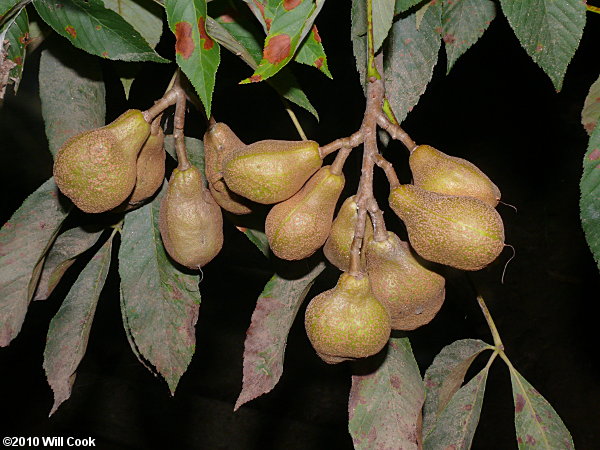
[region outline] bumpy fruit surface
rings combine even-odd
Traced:
[[[250,200],[264,204],[274,204],[288,199],[300,189],[309,177],[321,167],[322,163],[319,153],[319,145],[313,141],[294,141],[264,140],[242,147],[223,156],[222,171],[225,182],[232,191]]]
[[[159,218],[159,228],[166,250],[173,259],[184,266],[194,269],[204,266],[218,254],[223,244],[222,215],[221,210],[204,186],[201,172],[196,167],[192,166],[184,170],[175,169],[170,179],[168,189],[161,202]]]
[[[348,271],[350,263],[350,251],[354,236],[354,232],[358,216],[358,209],[354,195],[345,200],[333,222],[330,233],[324,246],[323,251],[327,259],[334,265],[343,271]],[[369,217],[367,216],[365,224],[365,237],[363,242],[373,235],[373,227]],[[364,251],[360,256],[364,264]]]
[[[144,201],[156,193],[156,192],[162,185],[165,175],[165,165],[166,153],[164,149],[164,133],[161,127],[157,127],[156,131],[150,134],[137,157],[137,176],[135,186],[128,200],[129,205],[136,205]]]
[[[392,232],[388,232],[388,239],[377,242],[371,238],[366,241],[365,246],[367,269],[372,291],[374,295],[390,313],[392,329],[399,330],[412,330],[428,323],[432,320],[442,306],[445,295],[445,281],[442,276],[424,267],[412,254],[408,245]]]
[[[288,260],[297,260],[305,258],[311,255],[324,244],[330,232],[336,204],[343,189],[345,180],[343,174],[335,174],[330,171],[330,166],[324,166],[296,194],[287,200],[274,206],[267,216],[265,224],[265,232],[273,253],[280,258]]]
[[[479,270],[494,261],[504,248],[504,227],[501,217],[494,208],[480,200],[472,197],[451,196],[434,193],[411,185],[402,185],[392,189],[389,198],[390,206],[406,225],[411,245],[420,256],[428,260],[464,270]]]
[[[321,359],[330,364],[334,364],[346,360],[366,357],[376,354],[384,347],[388,340],[391,332],[389,313],[372,294],[369,285],[368,277],[357,278],[345,273],[339,279],[335,287],[318,295],[310,301],[305,314],[305,326],[308,337],[312,345]]]
[[[222,163],[224,155],[228,155],[235,152],[240,148],[246,146],[243,142],[239,140],[233,131],[224,123],[216,123],[207,130],[204,136],[205,172],[211,194],[217,203],[224,209],[234,214],[247,214],[251,212],[251,203],[246,199],[231,191],[222,177]]]
[[[498,188],[480,169],[470,162],[461,158],[450,156],[428,145],[419,145],[411,154],[409,160],[414,185],[429,191],[448,195],[469,196],[477,198],[495,207],[499,202],[501,195]]]
[[[150,133],[150,126],[145,120],[140,110],[128,110],[114,121],[106,126],[77,135],[68,140],[58,151],[53,169],[55,180],[61,192],[71,199],[75,205],[85,212],[98,213],[110,210],[121,204],[132,192],[136,181],[137,165],[137,156]]]

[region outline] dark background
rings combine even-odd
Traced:
[[[567,72],[563,91],[557,94],[547,76],[526,56],[503,16],[497,17],[481,40],[460,59],[447,77],[443,50],[428,91],[403,125],[418,143],[428,143],[451,155],[467,158],[485,171],[502,190],[503,200],[517,207],[518,212],[502,204],[498,208],[506,224],[506,241],[517,251],[501,283],[502,269],[512,253],[507,249],[497,261],[482,271],[468,274],[441,268],[448,281],[446,304],[430,325],[409,334],[416,357],[423,372],[443,346],[461,338],[492,339],[474,298],[478,292],[485,297],[515,367],[550,401],[570,430],[578,449],[597,449],[600,430],[596,305],[600,288],[600,275],[584,239],[579,217],[579,182],[588,138],[579,121],[586,92],[600,72],[600,15],[590,13],[581,45]],[[0,404],[4,417],[0,422],[1,436],[62,436],[95,437],[98,448],[149,448],[161,446],[206,449],[352,449],[347,428],[347,402],[352,366],[347,363],[329,367],[316,357],[305,335],[300,314],[290,333],[283,377],[272,392],[232,412],[241,385],[243,343],[255,301],[274,268],[231,224],[227,224],[225,249],[204,271],[196,354],[172,399],[164,382],[152,376],[136,359],[127,342],[120,318],[116,273],[109,280],[99,304],[86,355],[79,368],[71,398],[49,419],[52,397],[41,363],[48,324],[65,294],[64,284],[46,301],[31,305],[21,333],[8,348],[0,349]],[[308,66],[294,69],[321,117],[320,124],[302,111],[297,113],[309,137],[323,143],[350,134],[360,126],[364,102],[349,41],[349,8],[329,1],[317,21],[335,80],[331,82]],[[37,92],[39,50],[28,58],[25,76],[18,97],[9,97],[0,113],[0,199],[3,224],[27,196],[52,174]],[[213,104],[216,118],[229,124],[245,142],[268,138],[296,139],[295,131],[275,94],[266,84],[239,86],[235,83],[250,74],[247,67],[223,50]],[[490,373],[480,424],[475,436],[473,449],[516,449],[510,381],[506,367],[498,359]],[[162,93],[173,69],[150,64],[133,88],[130,103],[126,104],[115,74],[107,63],[103,71],[108,83],[108,119],[113,120],[126,106],[145,109]],[[411,179],[406,167],[407,152],[395,142],[383,153],[395,164],[403,182]],[[339,273],[330,267],[309,293],[309,298],[334,285]],[[356,150],[346,166],[349,189],[355,186],[360,154]],[[187,122],[189,134],[200,136],[205,129],[200,115],[190,115]],[[402,225],[389,212],[385,215],[390,229],[402,233]],[[378,192],[383,206],[388,189],[378,172]],[[161,42],[161,53],[169,57],[173,44],[168,36]],[[478,359],[473,370],[478,370],[486,361]]]

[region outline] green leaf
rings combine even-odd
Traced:
[[[568,430],[556,412],[543,396],[511,366],[509,366],[515,407],[515,422],[517,441],[520,449],[541,448],[550,450],[565,449],[574,449],[574,443]]]
[[[556,90],[560,91],[567,68],[579,44],[584,29],[586,8],[584,2],[580,0],[500,0],[502,9],[521,44],[530,56],[546,73],[552,81]]]
[[[269,245],[268,240],[265,233],[261,231],[257,230],[249,229],[245,229],[244,233],[253,244],[267,257],[269,257],[269,249],[270,249]]]
[[[42,51],[39,72],[39,85],[42,111],[50,152],[55,155],[62,144],[71,137],[85,131],[103,126],[105,122],[105,88],[102,78],[100,66],[96,59],[68,45],[56,45]]]
[[[153,365],[167,382],[170,390],[173,395],[181,377],[187,368],[195,351],[195,328],[201,299],[198,285],[200,280],[199,275],[183,272],[171,262],[163,246],[159,230],[159,213],[161,200],[166,191],[166,182],[161,192],[152,202],[127,214],[123,226],[121,246],[119,250],[119,273],[121,277],[121,306],[124,325],[134,344],[134,352]]]
[[[62,403],[70,397],[72,388],[76,375],[76,370],[85,353],[97,304],[107,276],[110,265],[112,244],[112,237],[108,240],[82,271],[64,300],[60,308],[50,323],[44,354],[44,367],[48,382],[54,393],[54,403],[50,413],[51,416]]]
[[[204,152],[203,141],[199,139],[185,136],[185,141],[188,158],[193,165],[200,169],[203,175],[204,173]],[[167,135],[164,142],[165,150],[168,153],[176,160],[176,155],[173,135]]]
[[[315,24],[311,30],[311,31],[303,42],[302,40],[294,58],[294,61],[315,67],[331,79],[333,78],[328,68],[328,64],[327,59],[321,39]]]
[[[207,11],[206,0],[166,0],[165,5],[169,26],[176,39],[176,61],[191,82],[204,105],[207,117],[210,116],[212,96],[215,84],[216,73],[220,60],[220,47],[207,33],[206,29]]]
[[[26,199],[22,205],[4,225],[0,231],[0,347],[7,346],[20,330],[41,271],[41,262],[57,234],[72,205],[63,203],[64,199],[60,197],[52,177]]]
[[[366,2],[362,0],[352,0],[351,15],[351,38],[353,46],[353,51],[356,63],[356,67],[358,72],[363,89],[366,93],[366,82],[367,52],[367,21]]]
[[[113,60],[138,61],[169,62],[154,51],[137,31],[118,14],[111,10],[105,8],[101,0],[63,0],[59,3],[53,0],[35,0],[34,5],[41,18],[59,34],[66,38],[76,47],[84,50],[94,55]]]
[[[48,298],[67,270],[75,262],[77,257],[89,249],[95,244],[102,233],[102,229],[97,229],[93,230],[80,227],[75,227],[59,235],[53,244],[45,259],[37,288],[34,296],[34,300],[40,300]]]
[[[396,0],[373,0],[372,3],[373,29],[374,50],[377,52],[387,36],[392,25]]]
[[[580,199],[580,211],[582,224],[587,242],[600,270],[600,127],[596,126],[590,138],[587,151],[583,163],[583,173],[580,185],[581,196]]]
[[[463,54],[480,38],[496,15],[495,4],[490,0],[445,0],[443,4],[443,10],[442,19],[443,29],[442,34],[445,45],[448,61],[447,73],[449,72],[456,61]]]
[[[325,269],[324,263],[320,263],[303,277],[296,279],[285,279],[276,274],[269,280],[259,298],[251,320],[251,324],[247,332],[244,348],[243,367],[243,386],[235,405],[234,410],[251,400],[272,390],[279,380],[283,371],[284,355],[288,334],[297,313],[304,299],[317,276]]]
[[[132,26],[152,48],[155,48],[160,40],[163,25],[162,21],[163,9],[156,3],[146,1],[142,2],[138,0],[103,0],[105,7],[116,12]]]
[[[432,76],[434,67],[437,61],[441,42],[438,30],[441,28],[441,3],[434,0],[423,7],[428,7],[418,30],[417,27],[417,12],[395,22],[388,38],[388,45],[386,49],[384,64],[384,75],[386,86],[386,95],[398,120],[402,122],[417,103],[420,97],[424,92]]]
[[[399,14],[406,11],[416,5],[423,2],[423,0],[395,0],[395,11],[394,9],[395,14]]]
[[[442,349],[426,372],[424,378],[426,397],[423,413],[423,435],[427,436],[433,429],[437,422],[440,415],[462,384],[467,371],[474,360],[482,351],[493,348],[488,344],[480,340],[466,339],[454,342]]]
[[[4,87],[11,82],[14,86],[14,92],[17,92],[25,62],[26,50],[26,42],[29,30],[29,20],[25,8],[23,8],[4,32],[0,32],[0,98],[3,98]],[[6,52],[6,58],[3,57],[3,52]]]
[[[591,135],[596,125],[600,119],[600,76],[592,85],[586,98],[582,112],[582,123],[587,132]]]
[[[423,383],[408,338],[392,338],[389,343],[385,361],[373,372],[363,375],[353,375],[349,403],[349,430],[356,449],[417,449],[418,424],[424,399]]]

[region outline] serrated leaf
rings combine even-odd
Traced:
[[[33,4],[41,18],[59,34],[69,40],[74,46],[94,55],[112,60],[167,62],[169,61],[159,56],[136,30],[118,14],[109,9],[105,8],[101,0],[63,0],[59,3],[53,0],[36,0]]]
[[[243,386],[235,405],[234,410],[251,400],[272,390],[279,380],[283,371],[284,355],[288,334],[297,313],[304,299],[317,276],[325,269],[324,263],[320,263],[303,277],[296,279],[285,279],[276,274],[269,281],[258,299],[247,334],[244,346],[243,377]]]
[[[52,177],[26,199],[21,206],[4,225],[0,231],[0,347],[7,346],[20,330],[26,314],[33,292],[39,276],[40,262],[53,241],[72,206],[59,197],[58,190]]]
[[[487,366],[455,393],[440,415],[434,427],[424,440],[424,450],[439,450],[443,449],[466,450],[470,449],[477,426],[479,422],[489,368]]]
[[[195,351],[195,330],[201,298],[198,285],[200,280],[199,276],[182,271],[171,262],[163,246],[159,230],[159,213],[161,200],[166,191],[166,182],[159,195],[150,203],[127,214],[123,225],[121,246],[119,250],[119,273],[121,277],[122,309],[124,325],[136,345],[134,349],[164,377],[173,395],[181,377],[187,368]]]
[[[64,300],[60,308],[50,323],[44,354],[44,368],[48,382],[54,393],[54,403],[50,413],[51,416],[62,403],[70,397],[72,387],[75,380],[77,368],[85,353],[96,308],[110,266],[112,243],[112,236],[91,260],[82,271]]]
[[[302,40],[294,58],[294,61],[315,67],[331,79],[333,78],[328,68],[328,64],[327,59],[321,39],[316,26],[314,24],[311,31],[303,42]]]
[[[355,449],[417,449],[418,428],[424,397],[423,383],[408,338],[391,338],[389,343],[385,360],[374,372],[364,375],[353,375],[349,401],[349,430],[352,437]]]
[[[386,38],[391,27],[394,15],[396,0],[373,0],[372,3],[373,37],[374,43],[374,51],[377,52]]]
[[[82,227],[75,227],[59,235],[53,244],[45,259],[37,288],[34,296],[34,300],[39,300],[46,299],[50,295],[65,273],[68,269],[75,261],[78,256],[89,249],[95,244],[102,233],[102,230],[89,230]]]
[[[417,25],[416,12],[395,22],[388,38],[384,63],[384,75],[386,86],[386,95],[399,122],[402,122],[417,103],[420,97],[424,92],[432,76],[434,67],[437,62],[439,49],[441,45],[439,30],[441,26],[441,3],[434,0],[425,6],[427,10],[418,30]]]
[[[583,166],[583,173],[580,185],[581,196],[580,199],[580,212],[582,225],[588,245],[590,248],[597,264],[600,270],[600,127],[596,126],[590,138],[587,151],[584,157]]]
[[[513,367],[509,366],[515,407],[515,422],[517,441],[520,449],[541,448],[550,450],[565,449],[574,450],[574,443],[568,430],[554,409],[542,395],[518,372]]]
[[[550,78],[556,90],[560,91],[567,68],[579,44],[585,24],[585,2],[578,0],[500,0],[502,9],[521,44],[529,55],[546,73]]]
[[[585,100],[582,112],[582,123],[587,132],[591,135],[598,122],[600,119],[600,76],[592,85]]]
[[[359,74],[360,81],[364,91],[366,92],[366,79],[365,79],[367,63],[367,19],[366,2],[362,0],[352,0],[351,15],[351,38],[353,46],[353,52],[355,59],[357,71]]]
[[[448,60],[447,71],[448,73],[456,61],[462,55],[480,38],[496,15],[495,4],[490,0],[445,0],[443,4],[442,22],[443,26],[442,34]]]
[[[200,169],[203,175],[204,173],[204,152],[203,141],[199,139],[185,136],[185,142],[188,158],[193,165]],[[166,135],[164,145],[165,151],[171,155],[177,161],[173,135]]]
[[[0,32],[0,91],[2,90],[4,81],[2,75],[4,70],[8,69],[6,82],[14,85],[13,89],[16,94],[23,71],[25,62],[26,50],[29,28],[29,19],[24,7],[15,18],[11,25],[7,28],[4,36]],[[2,60],[2,53],[3,49],[6,53],[6,59]],[[2,93],[0,92],[0,98],[2,98]],[[9,69],[8,65],[13,67]]]
[[[162,8],[157,4],[153,2],[141,2],[138,0],[103,0],[105,7],[116,12],[134,28],[152,48],[155,48],[159,41],[162,34]]]
[[[442,349],[426,372],[424,378],[426,397],[423,413],[423,435],[425,436],[432,431],[440,415],[462,384],[467,371],[474,360],[482,351],[493,348],[488,344],[480,340],[465,339],[454,342]]]
[[[215,84],[216,72],[220,62],[220,47],[209,35],[206,30],[207,11],[206,0],[165,0],[165,7],[169,26],[176,39],[175,53],[177,63],[193,85],[205,108],[207,117],[210,117],[212,95]]]
[[[105,122],[105,86],[103,82],[100,67],[96,59],[68,45],[55,45],[51,48],[43,50],[41,56],[39,74],[39,85],[42,111],[50,152],[54,156],[62,144],[71,137],[85,131],[103,126]]]
[[[395,0],[395,8],[394,10],[395,14],[399,14],[406,11],[416,5],[424,1],[422,0]]]

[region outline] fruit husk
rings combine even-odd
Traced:
[[[413,255],[407,243],[401,240],[397,235],[388,231],[387,239],[377,242],[372,238],[366,239],[365,248],[367,270],[373,294],[390,313],[392,330],[412,330],[428,323],[433,319],[442,306],[445,296],[445,281],[443,277],[421,265]]]
[[[162,128],[157,127],[155,132],[151,133],[137,157],[137,176],[135,186],[128,200],[129,205],[133,206],[137,206],[149,198],[153,196],[162,185],[165,177],[165,167],[166,153],[164,147],[164,142],[165,136]]]
[[[330,171],[330,166],[325,166],[320,169],[296,194],[287,200],[274,206],[267,216],[265,224],[265,232],[271,249],[277,257],[287,260],[298,260],[310,256],[324,244],[330,232],[336,204],[343,189],[345,180],[343,174],[335,174]]]
[[[473,197],[453,196],[434,193],[411,185],[402,185],[392,189],[389,198],[390,206],[404,223],[407,229],[410,243],[416,252],[424,259],[464,270],[480,270],[495,260],[504,248],[504,228],[502,220],[497,211],[487,203]]]
[[[370,290],[368,277],[364,276],[359,278],[343,272],[335,287],[320,294],[313,298],[308,305],[305,314],[305,326],[308,337],[319,357],[327,363],[333,364],[348,360],[367,357],[376,354],[387,344],[391,330],[389,313],[373,295]]]

